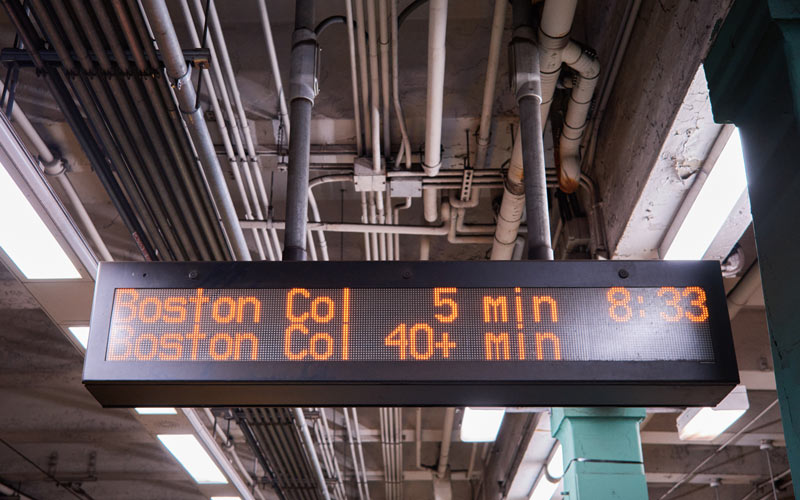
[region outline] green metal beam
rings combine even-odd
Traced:
[[[565,471],[563,494],[570,500],[622,500],[647,498],[647,486],[644,471],[639,425],[645,416],[645,410],[638,408],[552,408],[551,427],[553,436],[559,440],[562,447]]]
[[[763,286],[777,388],[790,466],[794,471],[800,471],[800,308],[797,303],[800,274],[797,257],[800,246],[800,227],[797,223],[800,205],[800,127],[800,6],[796,0],[736,0],[705,62],[713,112],[716,121],[736,124],[742,138],[756,241]],[[795,486],[795,496],[800,496],[800,486]]]

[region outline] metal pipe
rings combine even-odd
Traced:
[[[352,412],[358,451],[360,464],[362,471],[362,476],[366,482],[367,474],[366,467],[364,457],[360,431],[360,427],[358,421],[358,416],[356,408],[351,408]],[[369,490],[365,485],[365,489],[366,499],[369,500],[370,499]]]
[[[159,78],[143,79],[146,91],[151,100],[151,108],[155,113],[161,126],[170,149],[176,158],[181,158],[186,167],[183,171],[187,173],[199,195],[206,217],[217,222],[211,225],[222,260],[232,258],[234,252],[223,226],[202,166],[190,138],[190,134],[177,106],[177,100],[169,85],[169,78],[164,69],[159,69]],[[127,9],[123,0],[113,0],[112,4],[118,19],[118,25],[110,22],[106,23],[103,17],[99,16],[99,20],[109,42],[112,46],[119,45],[116,37],[120,27],[123,36],[128,42],[128,47],[138,70],[144,74],[151,72],[153,68],[162,68],[161,60],[156,53],[153,42],[154,38],[137,0],[127,0]],[[119,52],[123,58],[128,59],[121,47]]]
[[[437,476],[440,478],[444,478],[446,474],[448,465],[450,447],[452,438],[452,434],[455,411],[455,408],[446,408],[443,426],[443,431],[442,440],[437,471]]]
[[[490,139],[493,113],[493,108],[496,86],[496,80],[498,71],[502,39],[505,25],[507,0],[495,0],[489,50],[480,121],[475,164],[476,169],[486,168],[487,153]]]
[[[359,69],[361,84],[361,100],[365,138],[364,143],[364,150],[358,151],[358,155],[366,154],[370,150],[372,132],[369,99],[369,89],[368,58],[366,38],[366,27],[363,0],[355,0],[355,10],[359,59]]]
[[[145,115],[136,112],[129,103],[118,79],[112,78],[107,80],[108,88],[97,79],[91,79],[90,84],[100,103],[111,126],[129,161],[136,158],[137,170],[143,168],[137,175],[142,181],[139,187],[146,191],[151,189],[146,178],[155,189],[156,199],[164,204],[165,231],[170,227],[168,220],[173,221],[172,228],[190,260],[208,260],[209,254],[205,245],[197,241],[194,236],[200,236],[199,222],[194,217],[195,210],[191,209],[181,190],[182,186],[173,169],[166,168],[162,162],[166,152],[151,150],[150,146],[155,146],[156,142],[144,134],[138,125]],[[84,71],[89,72],[94,71],[94,61],[84,45],[80,35],[64,2],[56,2],[52,6],[64,32]],[[111,73],[113,67],[98,34],[88,19],[85,4],[73,5],[76,16],[102,70]],[[127,80],[129,92],[137,106],[142,99],[134,82]],[[45,26],[52,22],[48,14],[44,13],[39,16]],[[64,42],[59,36],[50,35],[55,47]],[[153,123],[144,122],[144,127],[154,127]],[[121,138],[127,131],[131,138]],[[188,226],[188,231],[182,226],[181,221]]]
[[[384,155],[387,159],[391,157],[391,126],[390,103],[390,57],[389,53],[390,47],[388,21],[388,15],[387,0],[378,0],[378,18],[379,22],[381,83],[382,109],[383,139],[383,145]]]
[[[364,496],[363,489],[367,486],[362,483],[363,479],[361,476],[356,453],[355,444],[353,433],[348,412],[348,408],[344,407],[343,410],[344,414],[347,438],[349,443],[353,465],[353,469],[355,474],[359,500],[363,500]]]
[[[345,0],[346,15],[348,42],[348,46],[350,62],[351,84],[353,97],[354,117],[355,138],[356,142],[356,149],[359,154],[363,151],[363,147],[361,125],[361,114],[358,107],[359,103],[357,64],[353,23],[353,15],[352,0]]]
[[[235,256],[238,260],[252,260],[243,232],[238,224],[235,208],[214,150],[213,144],[201,108],[196,106],[196,93],[190,79],[191,75],[183,56],[165,0],[142,0],[142,4],[150,22],[153,33],[160,50],[168,75],[172,82],[186,124],[192,136],[193,141],[207,180],[221,217],[223,226],[231,241]]]
[[[287,223],[284,235],[284,260],[301,261],[306,259],[306,227],[307,221],[311,115],[316,93],[315,70],[317,54],[316,34],[314,32],[314,0],[297,0],[295,7],[295,20],[290,75],[290,102],[291,138],[289,146],[289,163],[286,194],[286,213]]]
[[[421,458],[422,436],[422,408],[418,407],[416,410],[415,421],[415,447],[416,469],[422,469]]]
[[[267,7],[267,0],[260,0],[258,2],[261,21],[271,68],[279,100],[280,112],[280,116],[286,131],[288,140],[290,120],[284,91],[277,58]]]
[[[146,260],[156,259],[156,250],[142,225],[150,221],[149,214],[139,212],[139,199],[134,196],[131,201],[143,219],[141,223],[111,171],[111,167],[100,149],[62,80],[61,75],[55,67],[46,65],[40,55],[41,43],[32,24],[19,3],[9,0],[2,0],[3,5],[26,48],[31,55],[35,65],[46,74],[45,81],[83,150],[86,154],[106,191],[134,241]],[[110,152],[112,162],[122,161],[119,157]],[[122,163],[114,163],[119,168],[123,168]],[[154,235],[157,239],[159,234]]]
[[[194,165],[188,163],[184,154],[177,145],[174,140],[170,142],[171,122],[162,114],[158,115],[149,104],[146,94],[155,94],[155,82],[150,79],[144,79],[147,91],[143,91],[136,79],[124,78],[125,84],[133,100],[133,108],[122,98],[117,99],[126,121],[131,127],[137,139],[153,145],[155,159],[147,164],[155,170],[159,163],[169,185],[171,185],[181,211],[189,226],[190,235],[199,239],[198,246],[202,259],[224,258],[224,254],[211,220],[210,214],[206,213],[204,204],[190,172]],[[106,46],[110,47],[120,69],[124,72],[130,71],[128,59],[117,38],[118,28],[114,27],[106,8],[107,2],[92,0],[92,8],[108,43],[102,39],[97,31],[84,2],[73,0],[73,11],[102,69],[108,72],[116,71],[106,54]],[[124,96],[118,78],[111,78],[109,82],[114,96]],[[142,134],[132,125],[138,122],[133,118],[138,116],[141,120]]]
[[[528,231],[528,258],[534,260],[552,260],[553,252],[551,247],[547,197],[547,188],[542,131],[541,105],[542,101],[538,51],[533,38],[533,30],[530,25],[532,14],[532,4],[526,0],[514,0],[512,4],[514,24],[514,41],[512,45],[516,71],[515,79],[516,93],[520,118],[520,139],[524,174],[525,196]]]
[[[437,175],[441,166],[441,135],[443,112],[443,102],[445,63],[445,46],[448,0],[431,0],[429,6],[428,57],[425,155],[422,167],[428,176],[432,177]],[[423,194],[423,205],[425,221],[434,222],[438,219],[439,197],[437,192],[427,189]]]
[[[407,170],[411,168],[411,146],[406,127],[405,119],[399,96],[399,48],[397,4],[398,0],[391,0],[391,39],[392,61],[392,89],[394,108],[398,121],[402,139],[401,151],[404,151],[405,162]],[[401,156],[399,153],[394,164],[399,162]],[[399,247],[395,252],[399,254]]]
[[[251,178],[249,184],[252,193],[249,198],[245,189],[238,161],[234,152],[228,128],[225,123],[223,116],[227,116],[234,128],[233,132],[242,161],[246,162],[243,148],[239,132],[236,128],[233,114],[221,74],[218,68],[218,60],[213,44],[209,44],[211,55],[211,69],[202,73],[202,77],[214,112],[217,118],[216,122],[221,136],[231,170],[245,210],[245,216],[249,219],[254,219],[250,203],[251,198],[256,211],[255,218],[263,219],[263,213],[258,202]],[[179,3],[187,25],[191,43],[196,46],[200,46],[200,42],[189,6],[189,1]],[[270,260],[275,260],[269,236],[264,229],[262,233],[254,229],[252,234],[257,246],[260,259],[265,259],[264,248],[260,242],[263,237],[267,252],[270,256]],[[217,82],[220,87],[220,93],[224,99],[226,115],[222,114],[212,78],[212,74],[216,76]],[[197,11],[204,18],[201,6]],[[200,19],[201,25],[205,19]]]

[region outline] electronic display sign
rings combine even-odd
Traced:
[[[291,263],[102,263],[96,291],[84,381],[101,403],[108,405],[536,405],[714,405],[738,380],[719,265],[707,262],[609,262]]]

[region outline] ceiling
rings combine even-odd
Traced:
[[[196,432],[190,421],[197,417],[225,456],[239,458],[242,467],[234,467],[258,498],[320,498],[297,425],[289,409],[178,412],[176,416],[142,416],[129,409],[103,409],[81,385],[82,353],[53,322],[52,315],[10,271],[1,268],[0,285],[0,485],[38,500],[77,498],[204,499],[214,494],[238,495],[233,487],[198,486],[154,437],[161,432]],[[583,172],[594,181],[594,205],[583,190],[574,200],[581,210],[570,211],[553,193],[550,200],[557,258],[658,258],[658,248],[722,127],[713,123],[700,65],[729,6],[729,0],[636,2],[611,0],[604,2],[579,1],[570,37],[597,53],[603,83],[595,93],[584,150]],[[435,473],[441,462],[448,412],[445,408],[404,408],[398,415],[379,408],[304,410],[319,454],[325,457],[330,490],[345,498],[359,498],[358,478],[365,472],[370,498],[461,499],[526,498],[553,446],[546,409],[517,409],[507,414],[496,443],[472,445],[459,440],[462,409],[454,409],[453,438],[442,478]],[[649,409],[641,434],[650,498],[659,498],[678,482],[685,482],[667,498],[763,498],[771,474],[780,476],[778,498],[790,498],[788,467],[774,385],[763,299],[750,293],[732,323],[738,363],[750,397],[750,410],[712,445],[679,441],[675,421],[680,409]],[[256,0],[216,4],[261,174],[275,221],[285,221],[286,142],[279,130],[279,100],[269,62]],[[443,168],[461,180],[466,162],[474,163],[494,2],[488,0],[449,2],[442,136]],[[115,261],[144,259],[98,175],[99,164],[91,160],[56,102],[41,71],[22,65],[14,99],[54,154],[64,159],[77,194]],[[313,110],[311,177],[352,174],[356,135],[345,25],[332,25],[320,37],[319,93]],[[399,28],[399,90],[417,173],[425,139],[428,8],[422,5]],[[511,155],[518,108],[509,81],[505,47],[511,41],[510,11],[503,37],[487,168],[496,171],[497,185],[480,191],[479,205],[466,211],[467,224],[494,225],[502,191],[501,176]],[[361,222],[361,198],[350,181],[323,183],[314,190],[323,222]],[[247,212],[217,124],[228,119],[217,115],[194,67],[193,80],[239,219]],[[282,80],[288,83],[294,10],[292,1],[267,1]],[[445,236],[430,239],[430,260],[485,260],[491,252],[492,231],[477,243],[451,243]],[[744,259],[735,277],[726,279],[726,290],[733,290],[749,270],[757,269],[754,239],[746,217],[721,244],[720,260],[738,243]],[[559,84],[545,137],[547,168],[557,168],[558,138],[572,79],[565,76]],[[329,232],[325,232],[330,260],[364,260],[365,254],[362,234]],[[169,9],[183,49],[194,48],[180,0],[168,0]],[[422,238],[403,234],[397,250],[401,259],[417,260]],[[401,212],[401,224],[424,226],[421,198],[414,198],[410,209]],[[316,20],[344,14],[345,1],[318,1]],[[12,47],[17,29],[5,14],[0,17],[0,47]],[[74,218],[78,210],[58,182],[52,188]],[[757,421],[721,451],[718,446],[758,416]],[[402,138],[393,118],[390,140],[395,154]],[[631,9],[630,39],[623,51],[620,42]],[[246,239],[254,258],[258,258],[257,242],[249,231]],[[382,433],[393,428],[398,441],[392,444]],[[249,431],[262,446],[262,455],[248,438]],[[600,228],[590,230],[589,216],[598,218]],[[171,212],[175,226],[189,219]],[[767,454],[760,445],[767,440],[774,446]],[[362,443],[351,448],[350,439],[357,434]],[[392,473],[402,479],[398,484],[386,479]],[[412,2],[399,0],[400,11]],[[115,143],[122,139],[109,127]],[[275,470],[264,471],[263,459]],[[187,0],[193,7],[207,2]],[[692,470],[710,456],[701,470]]]

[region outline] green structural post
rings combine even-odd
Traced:
[[[559,440],[562,447],[565,471],[563,485],[564,496],[569,500],[613,500],[646,499],[648,494],[644,470],[639,425],[645,416],[644,408],[552,408],[551,427],[553,436]]]
[[[789,463],[793,472],[800,472],[800,322],[798,283],[800,268],[797,264],[800,233],[797,218],[800,213],[800,71],[800,6],[796,0],[736,0],[719,32],[705,63],[705,68],[715,122],[736,124],[741,136],[772,351],[775,376]],[[794,481],[795,496],[800,496],[800,481]]]

